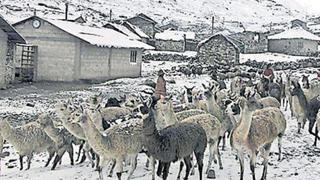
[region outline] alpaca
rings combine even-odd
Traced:
[[[279,108],[274,108],[272,107],[256,110],[258,106],[263,107],[256,101],[250,99],[251,95],[248,100],[243,97],[239,98],[238,102],[240,106],[241,110],[240,122],[237,125],[232,132],[230,140],[232,148],[236,150],[239,158],[240,164],[240,179],[243,180],[244,166],[244,153],[249,154],[250,158],[250,167],[252,174],[253,180],[256,180],[255,175],[256,157],[259,151],[263,158],[263,163],[264,167],[263,172],[261,179],[265,180],[267,175],[268,158],[272,142],[278,137],[279,155],[278,160],[281,160],[281,140],[283,135],[286,128],[286,121],[283,114]]]
[[[316,130],[315,133],[317,137],[320,128],[320,109],[317,114],[316,125]],[[316,136],[315,139],[314,145],[316,148],[317,144],[317,138]]]
[[[155,106],[156,102],[155,97],[152,97],[150,102],[143,101],[143,106],[139,108],[142,115],[143,123],[143,133],[145,140],[145,146],[152,157],[160,161],[163,166],[163,179],[166,180],[168,176],[170,164],[172,162],[174,162],[180,159],[184,159],[186,166],[187,166],[186,171],[185,179],[188,179],[189,174],[191,167],[190,156],[194,153],[197,160],[200,180],[202,180],[202,173],[204,152],[206,148],[207,140],[206,134],[204,129],[197,124],[193,123],[178,123],[168,127],[160,131],[156,130],[155,115]]]
[[[73,147],[72,145],[73,143],[78,145],[81,144],[81,141],[77,139],[72,135],[65,129],[59,129],[55,127],[51,118],[49,114],[41,114],[38,118],[36,122],[39,124],[41,129],[54,141],[57,147],[58,151],[56,156],[54,160],[54,164],[53,165],[52,170],[55,169],[55,168],[57,164],[61,159],[63,155],[66,151],[68,152],[71,163],[71,165],[74,165],[73,152]]]
[[[98,130],[90,116],[87,113],[84,109],[80,118],[75,120],[76,123],[79,123],[86,137],[88,143],[99,156],[101,160],[99,164],[101,168],[99,172],[100,177],[103,179],[103,170],[107,163],[115,159],[117,173],[117,178],[120,180],[123,170],[123,162],[125,157],[128,156],[132,157],[131,168],[127,179],[130,179],[136,167],[136,159],[138,154],[142,149],[143,145],[142,124],[142,120],[138,118],[139,119],[130,119],[130,122],[120,123],[122,124],[115,125],[108,129],[103,134]]]
[[[300,134],[301,132],[301,128],[304,128],[305,124],[307,119],[308,101],[299,83],[300,82],[296,82],[292,81],[294,88],[291,93],[292,97],[292,109],[294,117],[296,117],[298,124],[298,133]]]
[[[20,127],[12,127],[8,122],[9,117],[4,117],[6,118],[0,119],[0,134],[3,138],[5,140],[9,141],[13,146],[19,155],[20,166],[20,170],[24,169],[23,168],[23,157],[27,155],[27,168],[26,170],[30,169],[31,161],[34,153],[40,153],[46,151],[50,154],[47,162],[45,166],[46,167],[48,166],[56,151],[56,147],[55,144],[47,134],[38,127],[38,124],[32,122]]]

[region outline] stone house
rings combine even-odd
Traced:
[[[0,17],[0,89],[4,88],[10,83],[14,80],[14,61],[16,45],[17,43],[21,44],[25,44],[26,42],[22,36],[1,16]]]
[[[46,19],[37,16],[33,16],[13,24],[17,31],[23,35],[29,44],[37,46],[37,57],[34,68],[34,81],[68,81],[91,80],[98,81],[124,77],[137,77],[141,75],[141,69],[142,53],[144,49],[154,49],[148,45],[139,41],[131,39],[125,35],[111,29],[91,27],[72,22],[66,21]]]
[[[126,20],[126,21],[130,23],[135,26],[139,27],[143,32],[153,39],[155,35],[156,31],[155,25],[158,23],[146,15],[142,13],[141,13],[133,17]]]
[[[243,32],[237,33],[229,35],[229,37],[230,39],[239,41],[244,45],[242,54],[243,53],[262,53],[267,51],[268,49],[268,40],[267,35],[266,33],[250,31],[245,31]]]
[[[238,64],[239,60],[240,50],[236,44],[226,36],[222,34],[218,34],[206,39],[199,43],[198,48],[198,57],[200,62],[206,62],[212,64],[218,63],[229,64]]]
[[[173,30],[177,31],[179,28],[179,27],[171,22],[169,23],[159,27],[162,31],[169,30]]]
[[[320,41],[320,37],[315,35],[311,32],[307,31],[301,27],[296,27],[287,30],[281,33],[270,36],[268,36],[268,52],[282,53],[291,55],[304,56],[313,56],[318,54],[318,45]]]
[[[309,29],[307,27],[307,23],[299,19],[295,19],[291,21],[291,28],[300,27],[301,27],[306,30]]]
[[[166,31],[160,33],[156,33],[155,38],[155,46],[156,50],[163,51],[168,51],[183,52],[188,50],[189,51],[195,51],[196,49],[195,33],[193,32],[174,31],[170,30],[166,30]]]
[[[112,23],[107,23],[102,27],[112,29],[126,35],[131,38],[136,40],[141,41],[145,43],[147,43],[149,38],[150,38],[149,36],[145,34],[142,30],[126,21],[116,21]]]

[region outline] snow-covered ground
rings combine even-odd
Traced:
[[[12,89],[21,93],[21,95],[15,95],[14,97],[4,96],[0,98],[0,111],[10,113],[18,113],[25,112],[21,116],[31,113],[35,113],[49,109],[56,100],[74,96],[79,97],[85,97],[98,92],[103,92],[107,96],[111,94],[115,95],[123,93],[135,93],[145,88],[142,84],[145,80],[150,79],[154,80],[156,72],[159,68],[169,69],[178,63],[168,62],[154,62],[143,64],[143,77],[130,79],[120,79],[101,84],[91,85],[86,87],[72,88],[51,91],[41,87],[33,86],[21,87],[21,89]],[[320,173],[319,169],[320,165],[320,149],[312,146],[313,142],[313,137],[304,129],[301,134],[297,134],[297,124],[295,119],[291,118],[289,111],[284,111],[288,126],[283,141],[283,158],[279,163],[277,160],[277,143],[275,142],[272,148],[268,171],[268,179],[285,180],[315,180],[319,179]],[[0,180],[40,180],[45,179],[49,180],[98,179],[98,173],[91,168],[89,162],[79,165],[71,166],[67,154],[63,158],[62,165],[57,166],[56,170],[51,171],[50,167],[44,168],[45,161],[48,155],[44,153],[35,155],[31,165],[31,169],[27,171],[19,171],[18,157],[10,145],[6,143],[4,151],[10,152],[10,156],[1,160]],[[216,164],[214,166],[218,180],[233,180],[239,178],[239,164],[235,159],[235,154],[231,150],[229,143],[227,143],[226,151],[222,151],[223,170],[219,170]],[[209,77],[205,75],[196,77],[188,78],[179,75],[167,74],[165,78],[175,80],[175,84],[168,84],[168,88],[169,92],[174,94],[182,92],[183,85],[189,86],[194,85],[201,89],[201,83],[205,83],[209,81]],[[151,171],[145,168],[146,156],[141,153],[138,158],[138,165],[134,175],[133,179],[146,180],[151,180]],[[171,165],[169,179],[176,179],[179,163]],[[246,161],[245,168],[245,179],[251,179],[250,171],[247,159]],[[258,159],[258,164],[256,170],[259,177],[262,172],[261,159]],[[189,178],[192,180],[198,180],[198,172],[193,176]],[[206,167],[208,157],[208,151],[206,153],[204,162]],[[27,107],[26,103],[34,103],[35,107]],[[23,93],[22,91],[29,92],[31,88],[34,94]],[[124,180],[128,174],[124,173]],[[114,177],[109,179],[116,179],[114,174]],[[127,166],[124,170],[128,170]],[[155,179],[162,179],[158,177]]]
[[[301,60],[311,58],[309,57],[299,56],[285,55],[287,54],[273,53],[268,52],[266,53],[248,54],[240,54],[240,63],[243,63],[250,60],[252,61],[254,60],[258,62],[268,62],[272,63],[277,62],[287,62]]]

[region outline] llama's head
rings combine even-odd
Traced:
[[[194,86],[190,88],[189,88],[185,86],[184,86],[186,90],[187,97],[188,103],[193,103],[193,89],[196,87]]]
[[[295,81],[292,81],[293,89],[291,91],[291,95],[294,96],[298,96],[304,94],[304,93],[299,82]]]
[[[52,122],[50,114],[46,113],[43,113],[39,115],[37,120],[36,122],[41,126],[39,127],[43,129],[49,126],[53,126],[53,122]]]
[[[302,75],[302,82],[303,88],[308,89],[310,88],[309,79],[309,75]]]

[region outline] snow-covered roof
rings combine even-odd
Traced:
[[[320,33],[320,24],[312,24],[308,25],[308,28],[314,33]]]
[[[179,31],[165,30],[164,32],[158,33],[155,34],[155,39],[166,40],[172,40],[177,41],[184,40],[184,35],[186,35],[186,39],[193,40],[194,40],[196,35],[195,34],[194,32],[187,32]]]
[[[113,28],[118,31],[126,35],[130,38],[137,40],[141,40],[141,39],[138,35],[131,31],[126,27],[120,24],[112,23],[108,23],[103,26],[103,27],[111,29],[113,29]]]
[[[320,37],[308,31],[307,31],[300,27],[294,27],[278,34],[272,35],[273,36],[268,36],[268,39],[305,39],[309,40],[320,41]]]
[[[73,22],[58,20],[46,19],[40,18],[40,19],[44,20],[69,34],[86,42],[92,45],[102,47],[126,48],[133,48],[150,49],[154,49],[153,47],[141,42],[134,39],[131,39],[127,36],[114,30],[105,28],[101,28],[86,26]],[[33,18],[38,18],[40,17],[34,16],[20,22],[13,24],[16,25]]]
[[[202,46],[214,38],[218,37],[222,37],[223,38],[231,44],[232,44],[233,47],[239,52],[240,52],[240,49],[237,44],[236,44],[227,36],[223,34],[219,33],[216,34],[208,38],[203,40],[200,42],[199,43],[197,47],[197,49],[201,48]]]
[[[141,29],[134,25],[133,25],[130,23],[126,21],[122,24],[128,27],[132,30],[142,38],[151,38],[146,34],[141,30]]]

